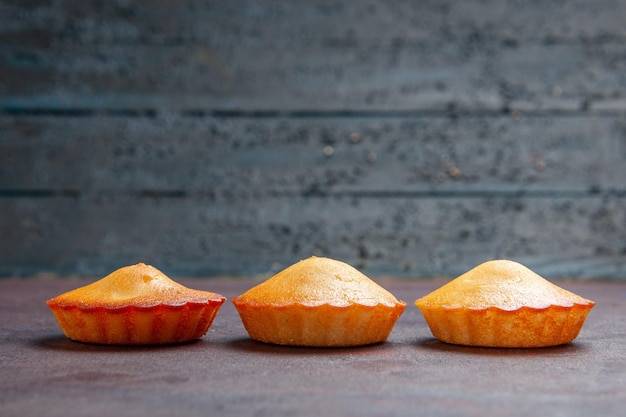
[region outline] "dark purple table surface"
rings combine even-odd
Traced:
[[[65,338],[45,304],[47,299],[93,280],[56,279],[0,280],[0,416],[77,416],[98,415],[133,416],[387,416],[408,415],[441,416],[464,415],[524,416],[535,415],[560,416],[622,416],[626,407],[626,282],[593,281],[589,282],[561,281],[557,284],[597,302],[578,338],[570,345],[539,349],[494,349],[453,346],[435,340],[413,301],[441,285],[443,280],[408,281],[378,280],[382,285],[408,304],[387,342],[366,347],[338,349],[291,348],[258,343],[249,339],[232,304],[225,303],[208,334],[200,340],[183,345],[159,347],[108,347],[76,343]],[[181,280],[188,287],[221,293],[230,299],[256,284],[253,280]]]

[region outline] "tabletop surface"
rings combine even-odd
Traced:
[[[378,280],[381,284],[408,304],[387,342],[365,347],[334,349],[294,348],[259,343],[249,339],[231,302],[225,303],[208,334],[198,341],[175,346],[131,347],[97,346],[74,342],[64,338],[44,300],[91,281],[56,279],[0,280],[0,414],[4,417],[30,415],[61,416],[89,415],[152,416],[211,416],[354,415],[367,416],[420,415],[437,416],[460,415],[488,415],[511,416],[543,415],[558,416],[620,415],[626,402],[626,282],[596,281],[560,281],[556,284],[597,302],[578,338],[570,345],[538,349],[501,349],[464,347],[445,344],[434,339],[413,301],[442,285],[443,280]],[[179,280],[189,287],[217,292],[230,299],[256,284],[257,280]]]

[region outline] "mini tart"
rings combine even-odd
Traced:
[[[340,347],[365,345],[386,341],[396,321],[405,309],[406,305],[376,283],[354,268],[342,262],[326,258],[312,257],[295,264],[232,300],[250,337],[258,341],[282,345],[321,347]]]
[[[164,344],[181,343],[199,338],[207,332],[225,299],[222,295],[204,291],[189,289],[173,281],[157,269],[151,266],[141,263],[121,268],[96,282],[60,295],[47,301],[48,305],[62,330],[67,337],[76,341],[97,344],[136,345]]]
[[[576,338],[583,325],[587,315],[595,303],[554,285],[521,264],[506,260],[497,260],[483,263],[426,296],[417,300],[415,304],[421,311],[434,336],[441,341],[454,344],[473,346],[519,348],[544,347],[569,343]]]

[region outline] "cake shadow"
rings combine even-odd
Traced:
[[[582,343],[573,342],[561,345],[544,347],[524,348],[510,348],[488,347],[457,345],[443,342],[433,337],[426,337],[416,341],[414,345],[422,349],[445,353],[453,353],[471,355],[496,356],[522,356],[549,355],[562,356],[576,354],[589,350],[586,345]]]
[[[345,354],[361,354],[378,352],[391,348],[390,344],[386,342],[381,342],[367,345],[342,347],[317,347],[297,346],[281,345],[262,342],[249,338],[240,338],[229,341],[226,345],[231,349],[249,353],[269,354],[280,355],[322,355]]]
[[[198,339],[186,342],[173,344],[132,345],[116,345],[94,344],[76,341],[70,339],[63,335],[48,335],[50,336],[39,337],[32,340],[31,343],[34,347],[42,349],[72,352],[125,352],[134,351],[141,352],[163,350],[203,343],[202,339]]]

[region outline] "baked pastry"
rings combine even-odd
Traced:
[[[405,303],[396,299],[392,294],[351,266],[340,261],[319,257],[310,257],[291,266],[232,300],[250,337],[258,341],[283,345],[319,347],[340,347],[372,344],[386,340],[395,323],[406,307]]]
[[[178,343],[197,339],[207,332],[225,299],[222,295],[187,288],[173,281],[157,269],[151,266],[140,263],[136,265],[124,267],[89,285],[65,293],[47,301],[48,306],[54,314],[61,329],[68,338],[82,342],[102,344],[137,345]]]
[[[551,283],[521,264],[506,260],[494,260],[482,264],[469,271],[424,297],[419,299],[415,303],[422,313],[434,336],[441,341],[455,344],[474,346],[519,348],[554,346],[568,343],[575,339],[583,325],[587,315],[595,303],[570,292]]]

